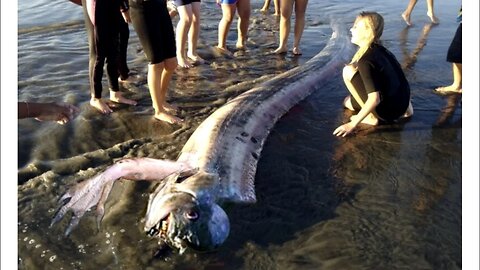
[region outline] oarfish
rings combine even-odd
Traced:
[[[159,185],[150,196],[146,212],[144,229],[148,235],[158,237],[160,242],[166,243],[182,252],[188,247],[198,250],[211,250],[220,246],[228,236],[230,228],[228,216],[220,205],[225,202],[254,203],[256,199],[254,184],[257,163],[264,143],[275,122],[293,106],[316,90],[344,64],[352,48],[345,31],[334,26],[332,36],[321,52],[307,62],[258,86],[243,93],[225,104],[203,121],[190,137],[182,149],[176,161],[163,160],[148,158],[126,159],[114,164],[98,175],[79,183],[64,194],[60,200],[64,202],[52,221],[52,225],[62,219],[67,211],[72,210],[73,216],[66,231],[67,236],[89,208],[96,206],[98,221],[103,217],[105,202],[115,181],[120,178],[135,180],[160,181]]]

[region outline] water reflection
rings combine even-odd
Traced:
[[[411,52],[409,52],[407,44],[408,37],[408,33],[411,27],[405,27],[400,33],[400,39],[399,39],[402,52],[403,58],[401,65],[403,69],[412,69],[417,60],[418,56],[427,44],[427,38],[431,30],[437,24],[430,23],[426,23],[423,28],[417,41],[416,46]]]

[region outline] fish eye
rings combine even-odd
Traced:
[[[181,183],[185,180],[191,176],[189,175],[179,175],[176,180],[177,183]]]
[[[198,212],[197,212],[194,210],[190,210],[186,212],[184,213],[186,214],[184,214],[186,218],[193,221],[197,220],[199,216]]]

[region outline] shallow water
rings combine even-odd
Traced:
[[[435,6],[441,25],[429,27],[425,4],[420,0],[413,14],[414,27],[405,28],[400,16],[404,3],[389,4],[366,1],[309,1],[306,26],[302,40],[304,53],[301,57],[267,55],[277,44],[278,27],[274,17],[257,13],[262,1],[252,1],[253,8],[247,52],[237,52],[233,58],[217,57],[212,49],[215,43],[220,12],[213,1],[202,1],[203,17],[199,53],[211,63],[188,70],[176,70],[167,98],[181,108],[180,114],[186,121],[181,125],[168,125],[151,119],[153,111],[146,84],[146,62],[132,27],[129,51],[129,67],[141,76],[140,82],[126,87],[127,96],[140,101],[137,107],[120,107],[110,116],[99,115],[88,106],[88,47],[80,8],[67,1],[19,1],[18,100],[65,101],[78,105],[83,110],[74,121],[64,126],[27,120],[18,121],[18,222],[18,265],[20,269],[383,269],[461,269],[462,101],[459,96],[437,96],[431,91],[435,86],[450,84],[451,66],[444,60],[446,51],[456,29],[455,16],[460,4],[439,2]],[[69,238],[61,237],[67,222],[49,228],[58,198],[70,185],[97,173],[121,158],[143,156],[174,159],[189,136],[205,118],[228,100],[253,87],[305,62],[322,50],[330,37],[332,20],[349,27],[358,11],[369,9],[379,11],[385,18],[384,43],[403,65],[411,87],[415,116],[407,122],[378,128],[363,128],[354,136],[340,140],[331,134],[334,128],[350,116],[339,106],[346,93],[339,72],[304,101],[297,105],[278,122],[266,142],[257,168],[256,181],[257,203],[253,205],[226,205],[231,222],[231,233],[226,243],[217,251],[205,254],[189,252],[164,259],[151,258],[157,243],[144,235],[142,221],[150,188],[150,183],[118,181],[106,206],[107,212],[99,232],[92,216],[87,215]],[[236,33],[232,24],[228,44],[233,49]]]

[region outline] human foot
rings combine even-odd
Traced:
[[[192,67],[191,63],[188,60],[188,59],[182,57],[178,57],[177,60],[178,62],[178,66],[182,68],[186,68],[187,69]]]
[[[167,112],[157,112],[159,113],[155,113],[154,118],[157,120],[165,122],[172,124],[180,123],[183,122],[183,119],[177,117],[166,113]]]
[[[103,114],[109,114],[113,112],[111,108],[105,103],[101,100],[102,99],[92,97],[90,101],[90,105]]]
[[[362,120],[360,123],[369,125],[373,125],[374,126],[378,125],[379,121],[377,117],[376,117],[371,113],[370,113],[363,119]],[[352,115],[350,119],[352,121],[356,121],[354,120],[358,119],[358,115]]]
[[[407,25],[408,26],[412,26],[410,19],[410,15],[406,15],[406,13],[402,13],[401,15],[403,19]]]
[[[167,111],[171,112],[175,112],[178,111],[178,107],[172,104],[166,103],[167,102],[163,103],[162,107]]]
[[[285,47],[279,47],[272,52],[275,54],[285,54],[287,52],[287,48]]]
[[[110,100],[114,102],[119,103],[130,105],[135,105],[138,103],[134,100],[128,99],[124,97],[123,96],[120,91],[110,91]]]
[[[439,20],[435,15],[428,13],[427,14],[427,15],[430,19],[433,24],[439,24]]]
[[[414,112],[413,107],[410,101],[409,104],[409,105],[406,111],[402,117],[404,118],[408,118],[412,116],[413,116]]]
[[[461,94],[462,92],[462,88],[454,85],[449,85],[451,86],[447,86],[437,87],[435,90],[435,92],[443,94],[452,93],[456,93]]]
[[[247,50],[247,48],[245,44],[245,42],[237,41],[236,46],[237,49],[240,50]]]
[[[302,51],[301,50],[299,47],[294,47],[292,51],[294,55],[302,55]]]
[[[234,55],[225,47],[226,48],[222,47],[216,46],[215,49],[222,54],[230,56]]]
[[[125,78],[124,79],[120,76],[118,77],[118,81],[121,83],[129,84],[130,83],[135,83],[139,82],[140,78],[140,76],[132,74],[127,74],[129,75]]]
[[[206,61],[197,54],[190,54],[189,52],[188,57],[191,61],[193,61],[194,64],[204,64]]]

